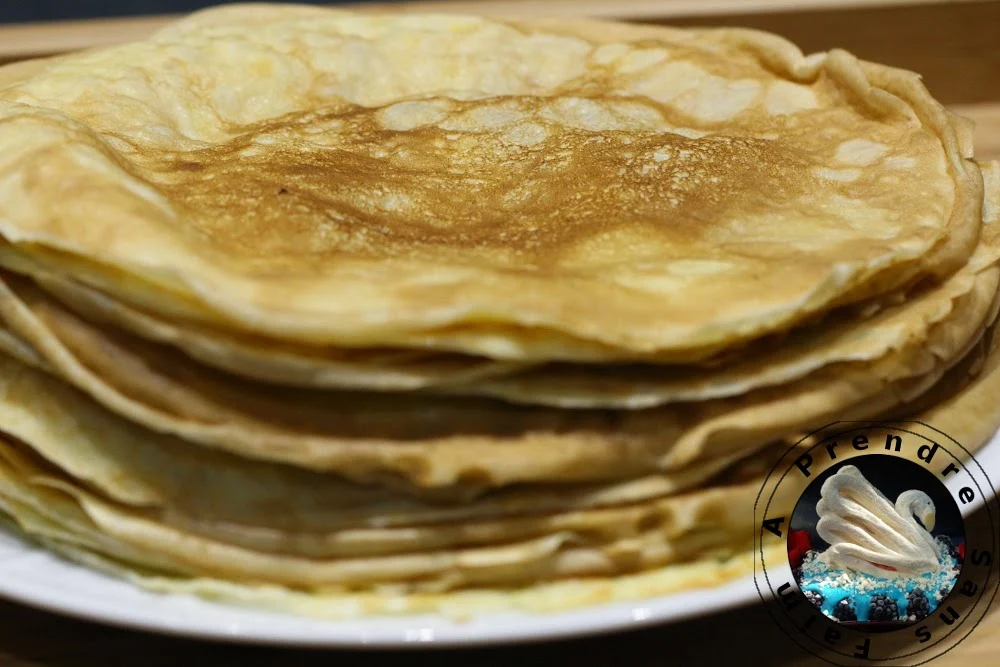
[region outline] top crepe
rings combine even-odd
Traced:
[[[798,323],[811,316],[958,269],[977,243],[982,181],[969,155],[967,130],[930,97],[914,74],[859,61],[843,51],[806,57],[784,39],[746,30],[678,30],[593,22],[517,23],[444,15],[364,15],[312,8],[262,5],[203,11],[140,43],[62,58],[0,77],[0,263],[21,272],[40,266],[162,315],[296,343],[350,347],[426,347],[511,359],[610,360],[628,358],[687,361]]]

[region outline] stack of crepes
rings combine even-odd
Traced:
[[[163,591],[183,591],[319,614],[508,608],[552,609],[712,584],[751,570],[752,508],[762,477],[791,441],[834,420],[921,417],[973,450],[991,435],[998,417],[991,329],[998,307],[997,169],[973,160],[970,127],[934,101],[915,74],[857,60],[841,50],[807,57],[780,37],[746,30],[688,30],[581,21],[497,21],[462,16],[359,14],[303,6],[233,6],[192,15],[141,43],[9,66],[0,71],[0,505],[22,531],[64,555]]]

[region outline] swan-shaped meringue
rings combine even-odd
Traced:
[[[825,481],[821,489],[821,497],[816,507],[819,518],[816,528],[818,535],[831,546],[817,558],[821,562],[834,569],[849,569],[881,577],[887,576],[889,568],[908,575],[919,575],[939,569],[938,548],[929,530],[934,528],[935,506],[927,494],[918,490],[908,490],[899,495],[894,505],[853,466],[847,465]],[[924,525],[916,522],[915,515]]]

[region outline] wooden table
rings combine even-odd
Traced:
[[[424,663],[442,667],[575,664],[683,666],[692,665],[789,666],[827,665],[796,647],[776,627],[760,605],[673,625],[592,638],[488,649],[375,653],[310,651],[222,645],[121,630],[64,618],[0,601],[0,667],[114,665],[140,666],[277,664],[309,666],[361,659],[384,665]],[[937,98],[978,122],[977,156],[1000,158],[1000,2],[953,0],[673,0],[498,0],[474,2],[435,2],[425,7],[507,14],[591,15],[684,25],[744,25],[784,34],[808,52],[843,47],[862,57],[919,71]],[[163,18],[0,27],[0,62],[142,38],[163,24]],[[931,664],[941,667],[1000,664],[1000,605],[996,605],[980,626],[961,646]],[[382,11],[386,6],[368,6],[365,11]]]

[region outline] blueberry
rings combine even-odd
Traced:
[[[843,599],[835,607],[833,613],[834,617],[839,621],[843,622],[858,621],[854,607],[849,599]]]
[[[907,613],[909,617],[913,617],[918,621],[928,617],[931,611],[930,602],[922,589],[918,588],[907,594],[908,605],[907,608]]]
[[[795,580],[796,581],[801,581],[802,579],[802,570],[801,566],[796,568],[793,568],[792,572]]]
[[[954,559],[959,561],[960,556],[958,551],[951,539],[945,535],[939,535],[934,539],[946,547],[948,554]]]
[[[807,600],[814,605],[817,609],[821,608],[824,601],[824,596],[818,592],[810,590],[804,590],[803,593]]]
[[[869,610],[869,621],[893,621],[898,620],[899,615],[897,602],[885,595],[879,594],[871,598]]]

